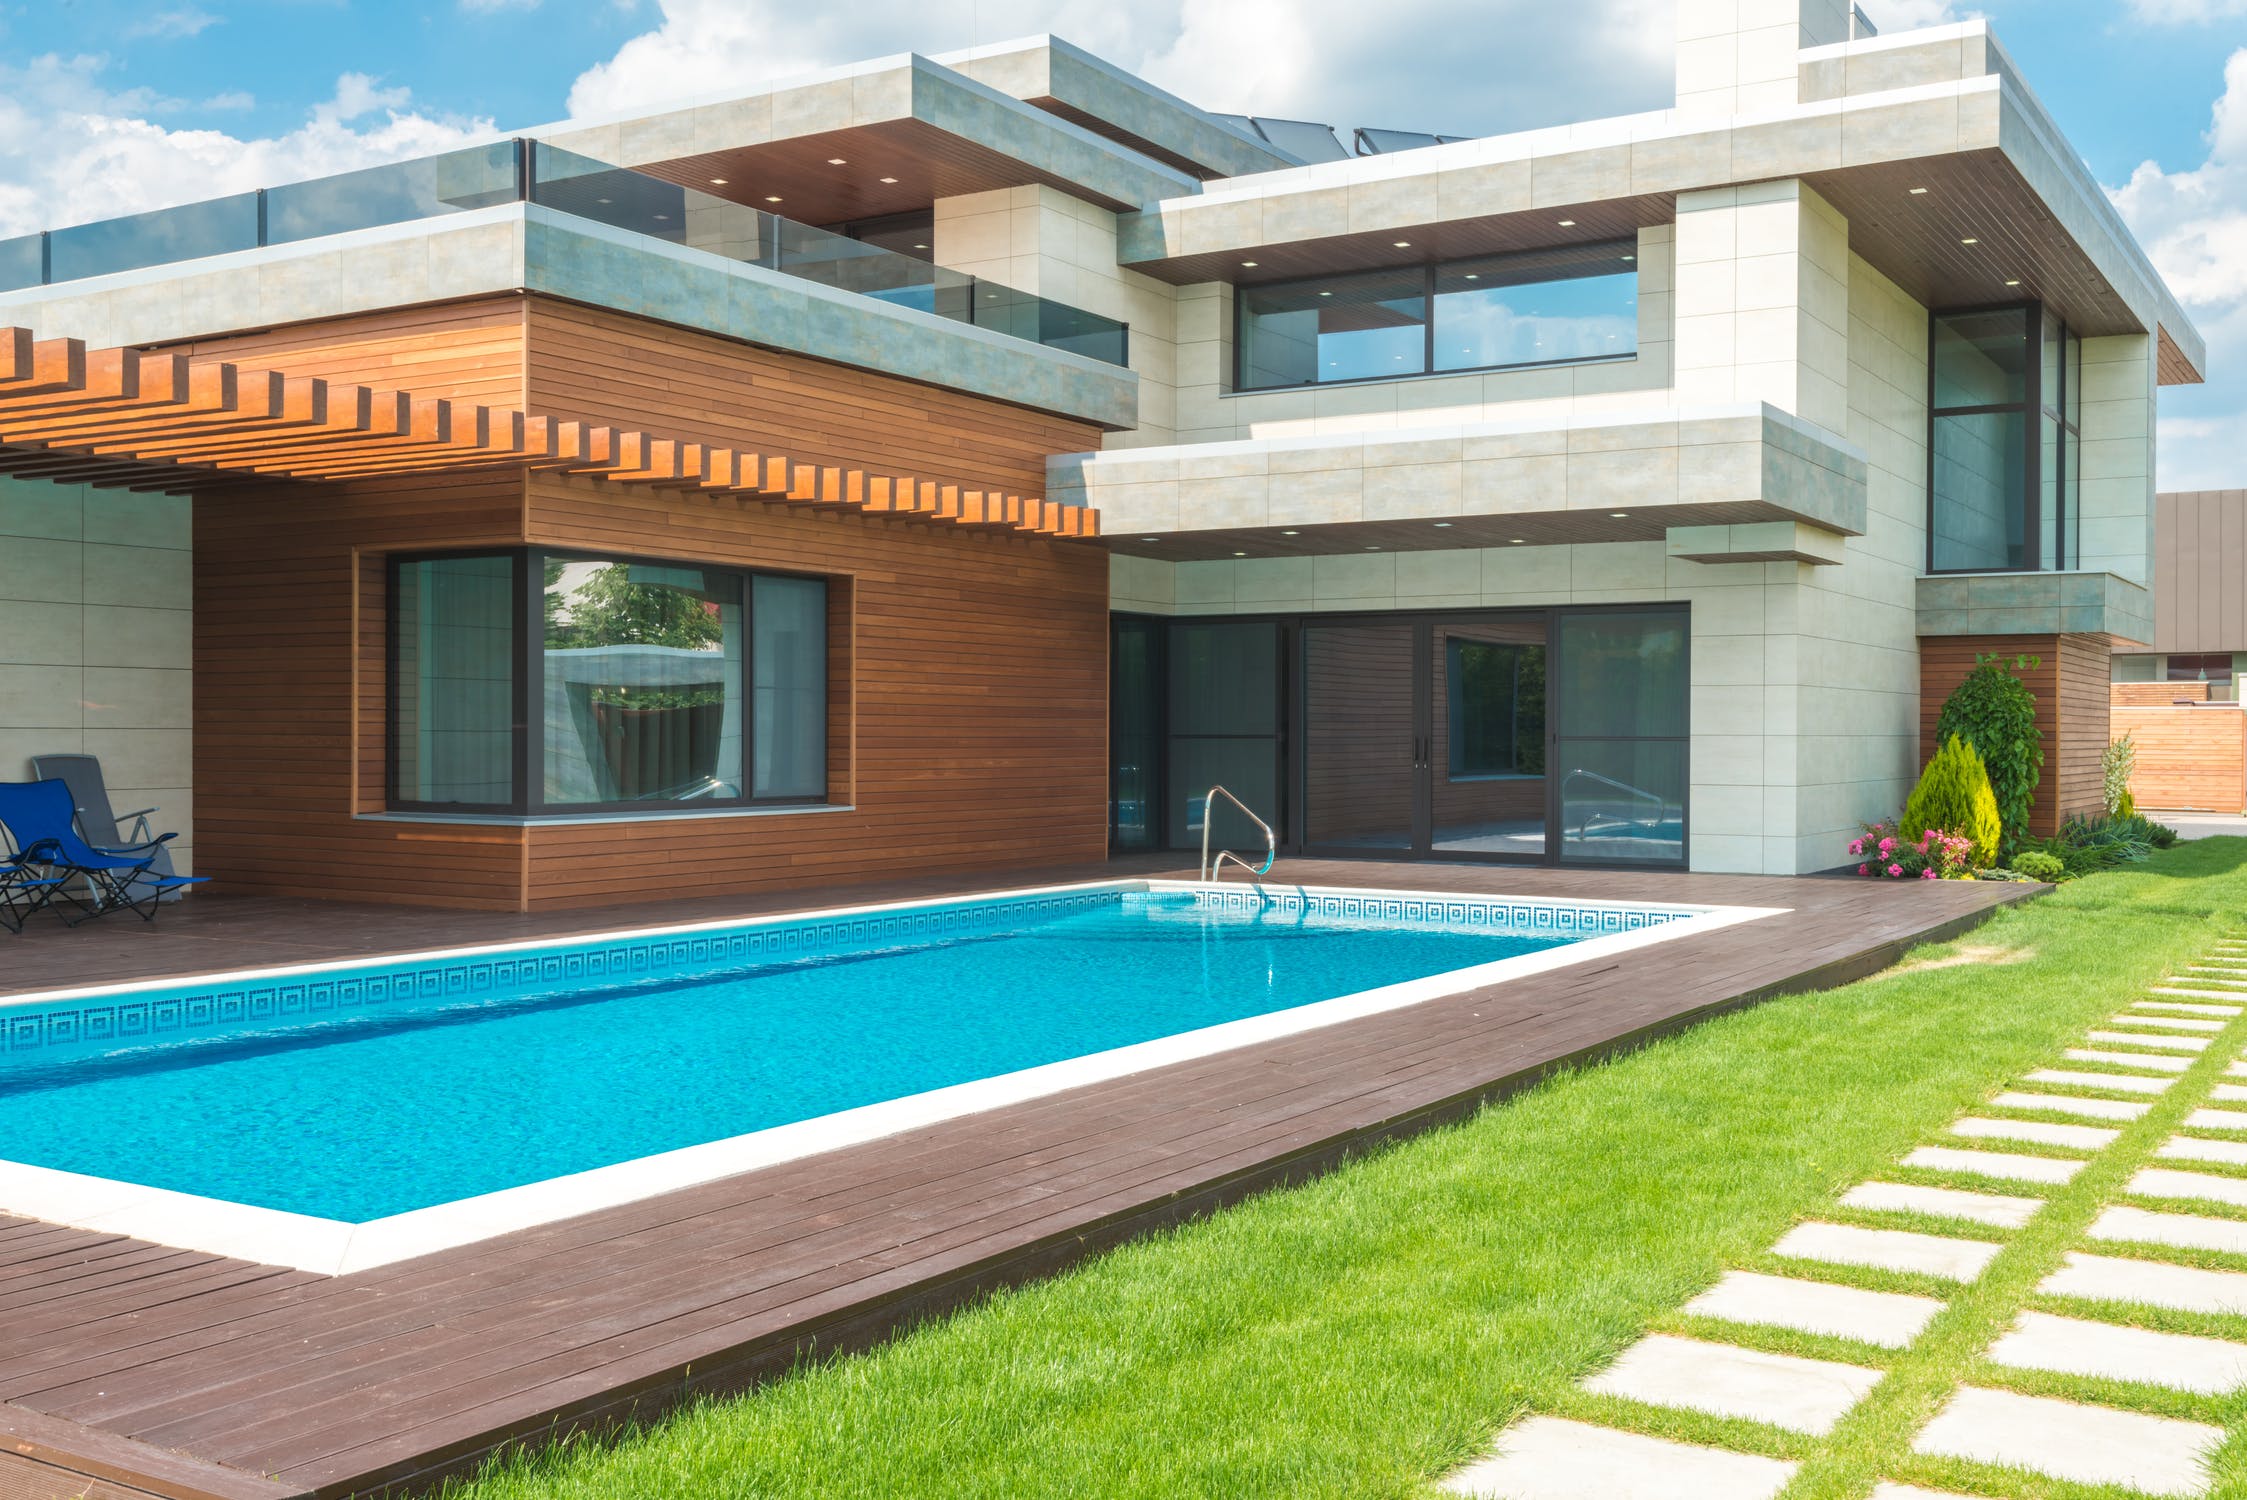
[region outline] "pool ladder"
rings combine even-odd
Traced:
[[[1225,861],[1230,860],[1241,867],[1253,882],[1269,872],[1276,857],[1276,836],[1270,825],[1222,785],[1213,787],[1205,794],[1200,879],[1208,882],[1217,878]],[[1220,796],[1234,806],[1263,832],[1268,847],[1262,867],[1251,867],[1248,862],[1229,849],[1218,849],[1213,861],[1210,846],[1214,804]]]

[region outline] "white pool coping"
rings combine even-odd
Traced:
[[[1554,948],[1118,1047],[358,1223],[316,1217],[0,1159],[0,1212],[201,1252],[328,1275],[346,1275],[922,1128],[982,1112],[1771,916],[1786,908],[1585,900],[1323,886],[1271,886],[1276,892],[1412,901],[1488,900],[1566,908],[1687,910],[1697,914],[1638,930],[1573,941]],[[29,1004],[360,968],[371,964],[475,956],[556,946],[1108,889],[1120,891],[1244,890],[1244,886],[1131,878],[615,931],[278,967],[16,995],[0,999],[0,1011]]]

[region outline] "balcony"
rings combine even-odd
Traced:
[[[1128,327],[1121,322],[654,177],[524,139],[511,139],[430,157],[0,241],[0,293],[23,290],[525,202],[559,213],[1114,365],[1128,365]]]

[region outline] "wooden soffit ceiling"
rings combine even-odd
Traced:
[[[677,441],[608,425],[212,362],[191,364],[184,354],[87,347],[77,339],[36,340],[28,328],[0,327],[0,474],[154,491],[185,492],[218,481],[329,481],[505,466],[744,500],[848,509],[934,523],[1075,538],[1097,534],[1093,510],[997,491],[975,490],[901,473],[805,463],[788,455]]]

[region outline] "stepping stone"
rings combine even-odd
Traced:
[[[2025,1082],[2070,1086],[2140,1094],[2158,1094],[2170,1087],[2174,1080],[2167,1078],[2154,1078],[2054,1069],[2039,1069],[2025,1075]]]
[[[2152,1197],[2197,1199],[2247,1207],[2247,1179],[2234,1178],[2152,1167],[2139,1169],[2124,1189],[2133,1194]]]
[[[2247,1062],[2239,1061],[2234,1061],[2227,1066],[2226,1071],[2227,1076],[2239,1077],[2247,1075]]]
[[[2247,1102],[2247,1087],[2235,1084],[2218,1083],[2209,1091],[2211,1100],[2222,1103],[2232,1103]]]
[[[2189,1059],[2158,1056],[2085,1048],[2069,1048],[2062,1055],[2070,1061],[2105,1063],[2119,1067],[2135,1068],[2153,1072],[2180,1073],[2187,1071],[2193,1065]]]
[[[1996,1106],[2024,1110],[2038,1110],[2098,1119],[2131,1120],[2141,1117],[2151,1108],[2150,1104],[2132,1101],[2087,1099],[2068,1096],[2006,1091],[1991,1101]],[[2247,1116],[2242,1116],[2243,1123],[2247,1123]]]
[[[2204,1140],[2188,1137],[2172,1137],[2157,1148],[2156,1155],[2167,1159],[2211,1162],[2235,1165],[2247,1165],[2247,1142],[2227,1140]]]
[[[1867,1229],[1813,1221],[1798,1225],[1773,1246],[1773,1253],[1781,1257],[1878,1268],[1899,1272],[1923,1274],[1960,1282],[1974,1281],[2004,1247],[1996,1243],[1924,1234],[1910,1231]]]
[[[2149,987],[2149,993],[2154,995],[2208,1000],[2223,1000],[2232,998],[2239,992],[2209,988],[2194,988],[2175,985]]]
[[[2247,1383],[2247,1345],[2213,1338],[2165,1333],[2024,1310],[2012,1329],[1993,1344],[1988,1357],[2000,1365],[2160,1386],[2205,1395],[2223,1395]]]
[[[2247,1130],[2247,1112],[2210,1108],[2203,1108],[2192,1111],[2183,1123],[2189,1128],[2208,1129]]]
[[[2048,1295],[2222,1314],[2247,1314],[2247,1274],[2191,1268],[2150,1261],[2104,1257],[2069,1251],[2062,1269],[2047,1277],[2036,1290]]]
[[[2133,1010],[2143,1009],[2170,1012],[2181,1012],[2199,1016],[2238,1016],[2247,1006],[2183,1001],[2164,1001],[2140,1000],[2133,1002]]]
[[[2174,1051],[2195,1052],[2204,1050],[2209,1044],[2208,1039],[2201,1037],[2135,1033],[2106,1030],[2093,1030],[2086,1033],[2088,1040],[2107,1044],[2130,1045]]]
[[[1919,1147],[1901,1158],[1901,1165],[1939,1171],[1958,1172],[2006,1180],[2058,1184],[2069,1182],[2085,1163],[2080,1161],[2030,1156],[1992,1151],[1954,1149],[1939,1147]]]
[[[1658,1334],[1648,1336],[1621,1355],[1612,1366],[1582,1382],[1583,1390],[1664,1406],[1752,1420],[1811,1435],[1824,1435],[1883,1378],[1883,1371],[1862,1366],[1771,1353]]]
[[[2044,1204],[2044,1199],[1966,1191],[1956,1189],[1886,1183],[1875,1181],[1854,1186],[1838,1200],[1841,1205],[1866,1210],[1905,1211],[1959,1219],[2006,1228],[2023,1228]]]
[[[2223,1030],[2227,1022],[2190,1016],[2157,1015],[2129,1011],[2115,1017],[2112,1024],[2133,1027],[2153,1028],[2157,1030],[2212,1034]]]
[[[1879,1292],[1734,1270],[1706,1292],[1683,1305],[1682,1312],[1742,1324],[1776,1326],[1855,1340],[1891,1349],[1906,1347],[1945,1306],[1940,1300],[1921,1296]]]
[[[2103,1210],[2087,1231],[2094,1240],[2134,1242],[2247,1254],[2247,1222],[2182,1214],[2160,1213],[2125,1207],[2113,1207]]]
[[[1884,1482],[1876,1485],[1868,1500],[1976,1500],[1976,1497],[1960,1495],[1953,1492],[1939,1492],[1916,1486]]]
[[[2001,1120],[1967,1116],[1949,1127],[1952,1134],[1969,1138],[2022,1140],[2043,1144],[2096,1151],[2112,1143],[2121,1132],[2110,1128],[2036,1121]]]
[[[1453,1493],[1492,1500],[1637,1500],[1659,1496],[1671,1500],[1770,1500],[1789,1482],[1798,1466],[1793,1462],[1690,1445],[1544,1416],[1531,1416],[1500,1436],[1495,1454],[1445,1479],[1440,1487]]]
[[[1964,1387],[1913,1442],[1917,1452],[1992,1464],[2017,1466],[2085,1484],[2120,1484],[2162,1496],[2198,1496],[2206,1490],[2210,1477],[2202,1455],[2223,1438],[2220,1427],[2007,1392]]]

